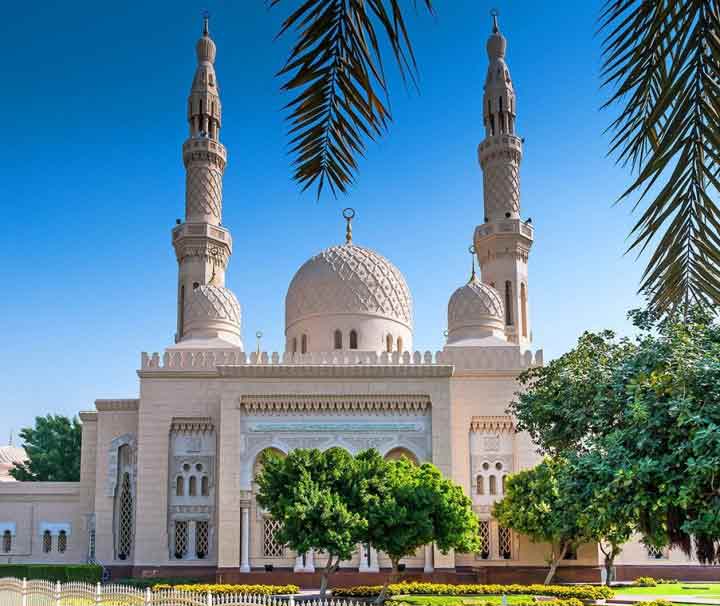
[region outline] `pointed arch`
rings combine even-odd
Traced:
[[[389,333],[386,337],[386,352],[391,353],[393,350],[393,336]]]
[[[334,332],[334,349],[337,350],[341,350],[343,346],[343,341],[342,332],[338,329],[337,328]]]
[[[201,479],[201,496],[209,496],[209,479],[207,475],[203,475]]]
[[[484,478],[481,474],[476,477],[476,494],[479,495],[484,495]]]
[[[495,475],[490,475],[489,480],[489,494],[492,495],[496,495],[497,493],[497,479]]]
[[[176,479],[176,497],[180,497],[184,496],[184,480],[183,476],[179,475],[178,475]]]
[[[513,295],[512,282],[508,280],[505,283],[505,323],[508,327],[513,325]]]
[[[403,352],[404,350],[402,337],[398,336],[397,339],[396,344],[397,342],[397,351],[399,352]]]
[[[307,353],[308,342],[306,334],[302,334],[301,339],[301,353],[303,354]]]
[[[191,475],[188,482],[188,495],[192,497],[197,496],[197,479],[195,475]]]
[[[350,331],[349,338],[349,348],[352,349],[358,349],[358,336],[357,331],[353,329],[353,330]]]
[[[528,329],[527,306],[527,288],[525,283],[523,282],[520,287],[520,295],[521,317],[521,333],[524,338],[528,338]]]

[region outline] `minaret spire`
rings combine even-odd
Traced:
[[[497,10],[492,10],[492,30],[486,45],[489,62],[483,94],[483,122],[486,136],[478,147],[478,159],[483,172],[484,222],[475,229],[474,243],[483,281],[495,287],[503,297],[505,308],[506,337],[512,342],[527,346],[532,338],[529,323],[527,292],[527,266],[529,253],[533,240],[533,227],[520,219],[520,175],[519,170],[523,152],[523,141],[516,133],[516,96],[506,59],[507,41],[499,29]]]

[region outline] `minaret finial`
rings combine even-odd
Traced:
[[[498,9],[494,8],[490,10],[490,14],[493,20],[493,25],[492,32],[494,33],[498,33],[499,31],[498,19],[499,13]]]
[[[470,245],[468,248],[468,251],[471,255],[472,261],[472,265],[471,276],[469,280],[469,282],[471,282],[475,281],[476,277],[475,264],[475,258],[476,250],[474,245]]]
[[[346,208],[341,212],[346,221],[346,244],[352,244],[352,227],[351,223],[355,215],[355,210],[352,208]]]
[[[209,24],[210,12],[206,9],[202,11],[203,21],[203,36],[205,37],[209,37]]]

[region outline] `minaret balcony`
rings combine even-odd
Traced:
[[[519,161],[522,155],[522,139],[512,134],[501,134],[487,137],[478,145],[478,157],[481,163],[486,159],[491,157],[497,154],[501,154],[509,151],[514,152],[518,155],[517,160]]]
[[[224,145],[215,140],[208,137],[191,137],[184,142],[183,147],[183,157],[184,161],[200,159],[208,159],[210,155],[218,156],[222,161],[224,166],[227,161],[227,151]]]
[[[232,238],[229,230],[223,227],[217,226],[207,223],[181,223],[173,228],[172,233],[172,239],[173,245],[177,252],[188,246],[193,247],[200,245],[208,246],[210,250],[217,250],[219,254],[225,257],[232,253]]]
[[[506,238],[509,236],[517,235],[529,245],[534,241],[534,229],[531,223],[518,219],[505,219],[498,221],[493,221],[485,223],[476,227],[474,237],[474,241],[477,247],[479,242],[488,238],[495,237],[502,237]]]

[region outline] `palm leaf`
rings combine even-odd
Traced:
[[[640,254],[650,252],[639,290],[649,296],[650,307],[662,313],[694,304],[720,305],[720,213],[718,206],[720,159],[720,0],[608,0],[600,19],[600,28],[605,36],[603,51],[603,84],[613,89],[604,107],[616,107],[620,110],[608,129],[612,132],[610,151],[621,165],[627,165],[636,176],[619,200],[635,197],[635,209],[645,207],[631,232],[629,249]]]
[[[304,191],[314,185],[319,199],[324,187],[329,187],[332,193],[345,192],[357,173],[359,157],[364,155],[367,139],[373,140],[383,134],[392,118],[389,109],[388,87],[383,62],[383,48],[388,48],[404,80],[417,85],[417,66],[399,0],[305,0],[284,21],[277,36],[293,31],[297,39],[284,66],[277,74],[284,79],[282,90],[296,95],[285,107],[290,125],[290,153],[294,155],[294,178]],[[432,13],[432,0],[422,0],[427,9]],[[270,0],[271,7],[280,4],[282,0]]]

